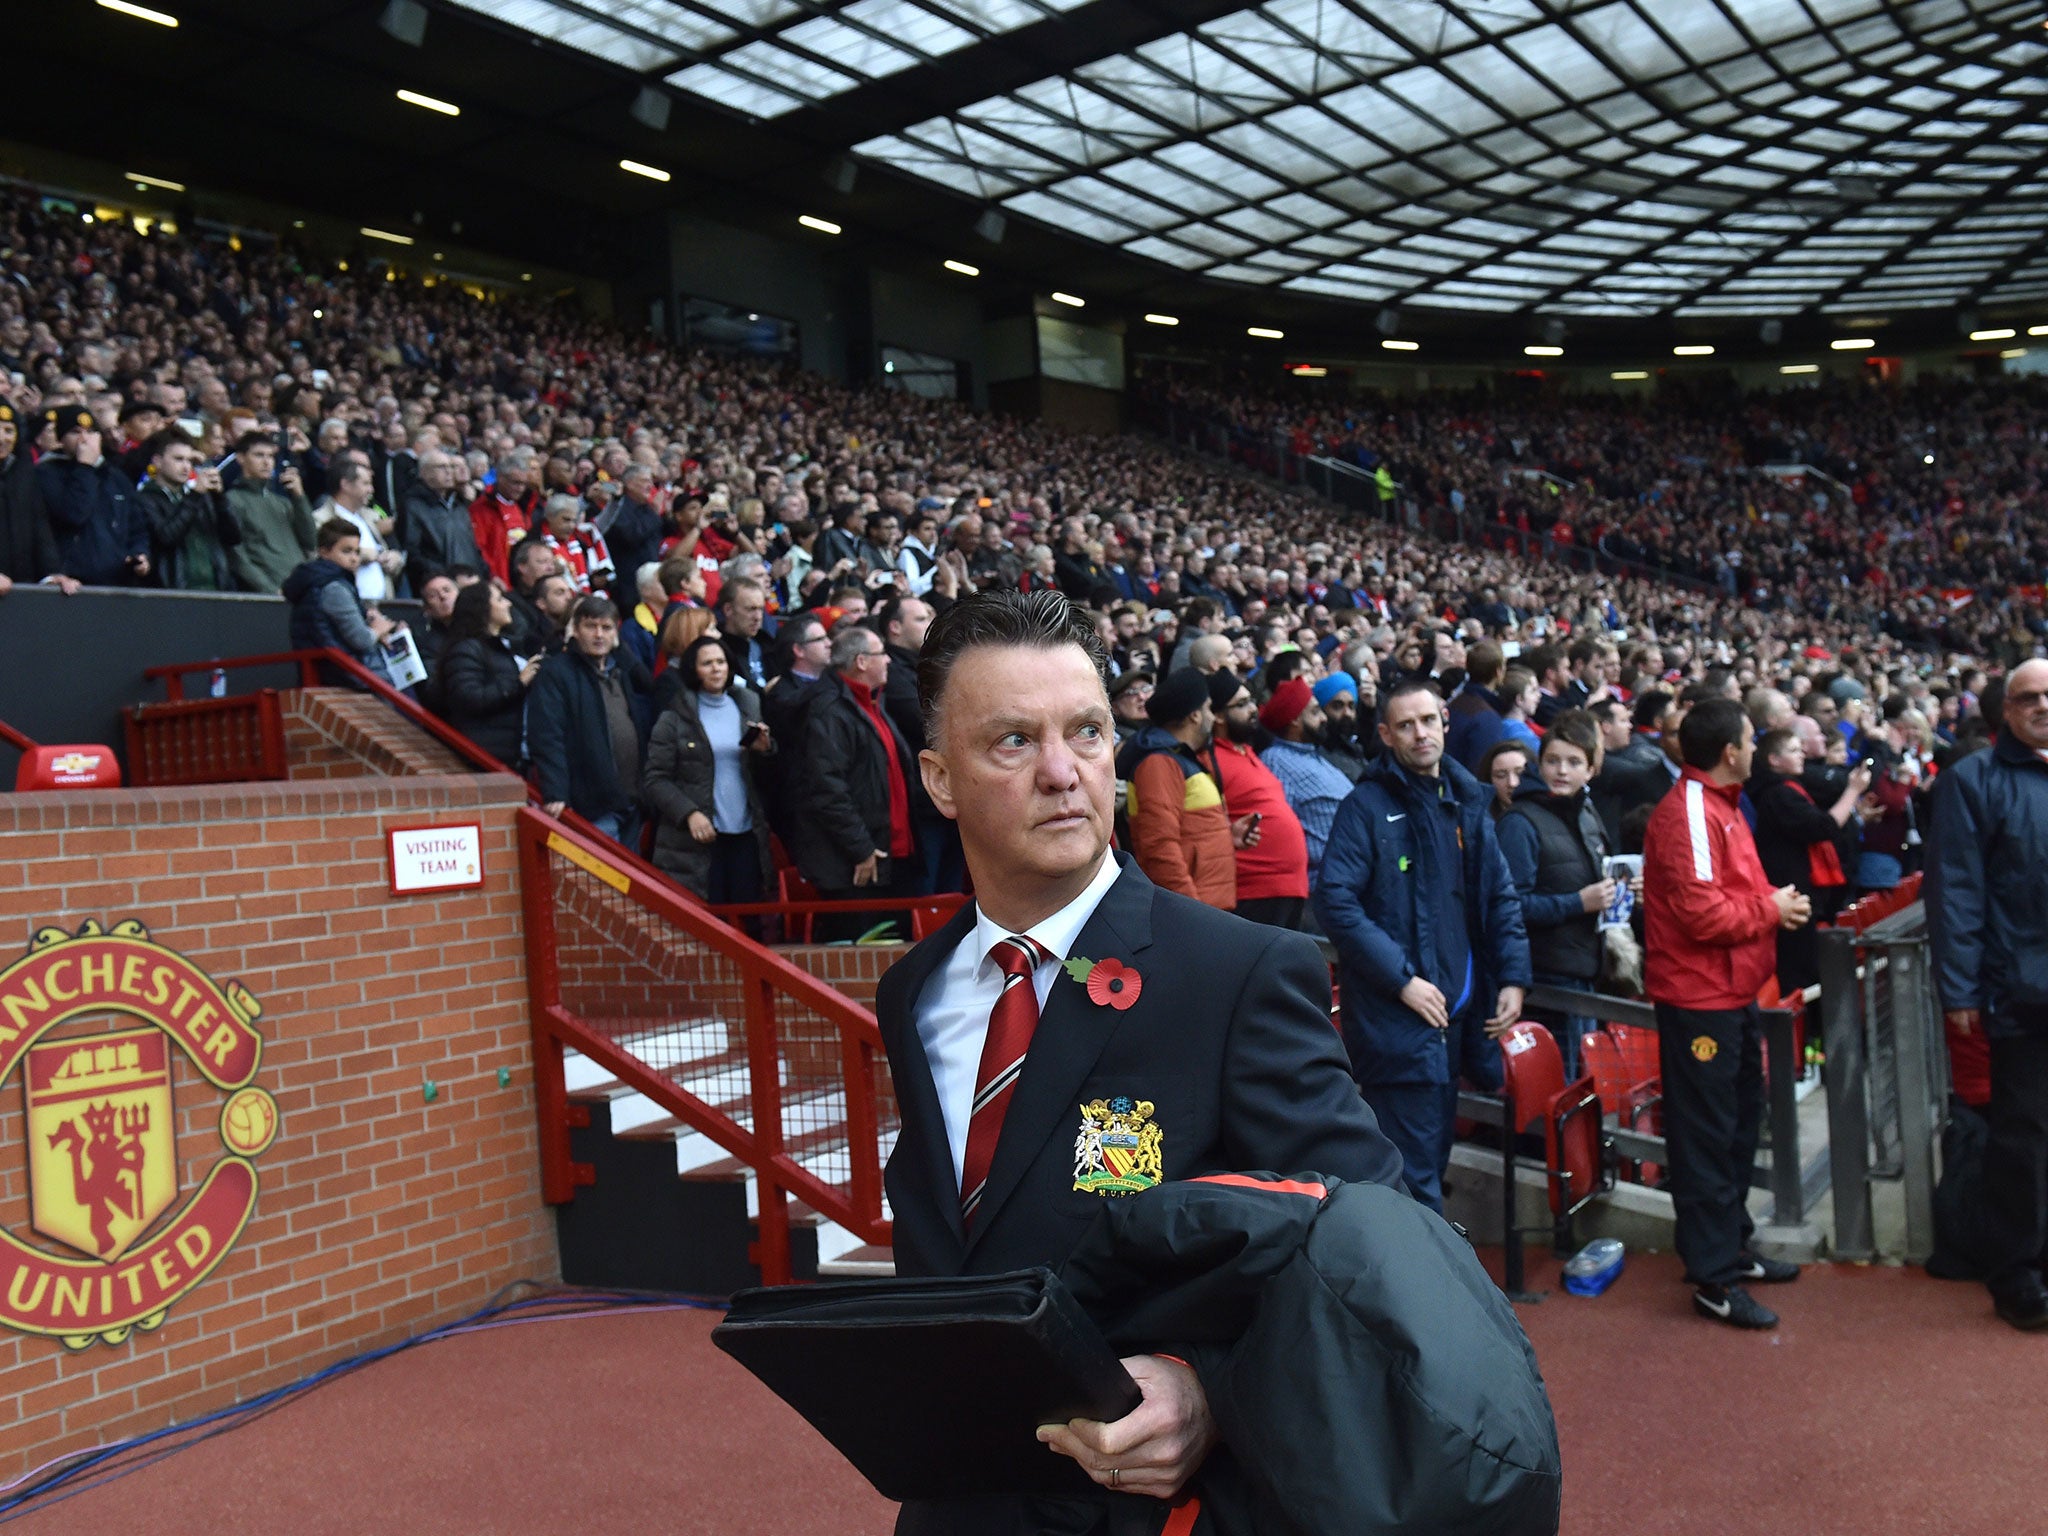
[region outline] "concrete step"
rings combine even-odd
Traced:
[[[821,1257],[818,1263],[819,1278],[862,1278],[893,1277],[896,1271],[892,1249],[871,1245],[862,1245],[829,1259]]]

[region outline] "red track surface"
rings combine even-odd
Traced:
[[[2047,1528],[2048,1440],[2040,1431],[2048,1338],[2021,1336],[1993,1320],[1983,1291],[1892,1269],[1814,1268],[1797,1284],[1764,1292],[1786,1321],[1777,1335],[1744,1335],[1692,1318],[1670,1257],[1635,1255],[1617,1287],[1595,1301],[1555,1293],[1555,1267],[1537,1263],[1531,1280],[1554,1294],[1520,1313],[1538,1349],[1560,1421],[1566,1458],[1566,1531],[1830,1536],[1998,1536]],[[429,1345],[335,1382],[251,1425],[23,1520],[24,1531],[192,1533],[405,1531],[410,1535],[626,1530],[725,1536],[865,1536],[890,1530],[892,1510],[778,1402],[707,1343],[713,1314],[673,1312],[525,1325]]]

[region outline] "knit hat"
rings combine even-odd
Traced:
[[[1276,735],[1283,734],[1299,717],[1313,701],[1313,691],[1305,678],[1294,677],[1281,684],[1261,710],[1259,716],[1261,724]]]
[[[1314,685],[1313,696],[1316,703],[1326,705],[1334,698],[1342,694],[1350,694],[1355,701],[1358,696],[1358,687],[1354,678],[1347,672],[1337,671],[1326,676]]]
[[[1214,673],[1209,675],[1206,681],[1212,708],[1219,714],[1226,710],[1245,685],[1230,668],[1220,668]]]
[[[60,438],[73,430],[94,428],[95,422],[90,412],[81,405],[64,405],[47,408],[43,413],[45,422],[54,428]]]
[[[1147,718],[1157,726],[1169,727],[1196,714],[1209,697],[1209,680],[1200,672],[1190,667],[1182,667],[1169,673],[1157,684],[1146,706]]]

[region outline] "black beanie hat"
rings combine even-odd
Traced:
[[[1209,683],[1204,674],[1191,667],[1182,667],[1171,672],[1158,682],[1146,706],[1147,717],[1151,722],[1165,729],[1197,713],[1209,696]]]

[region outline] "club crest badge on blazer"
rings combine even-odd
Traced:
[[[1075,1190],[1107,1197],[1139,1193],[1157,1186],[1163,1178],[1163,1132],[1153,1119],[1154,1102],[1120,1095],[1081,1105],[1081,1124],[1075,1147]]]

